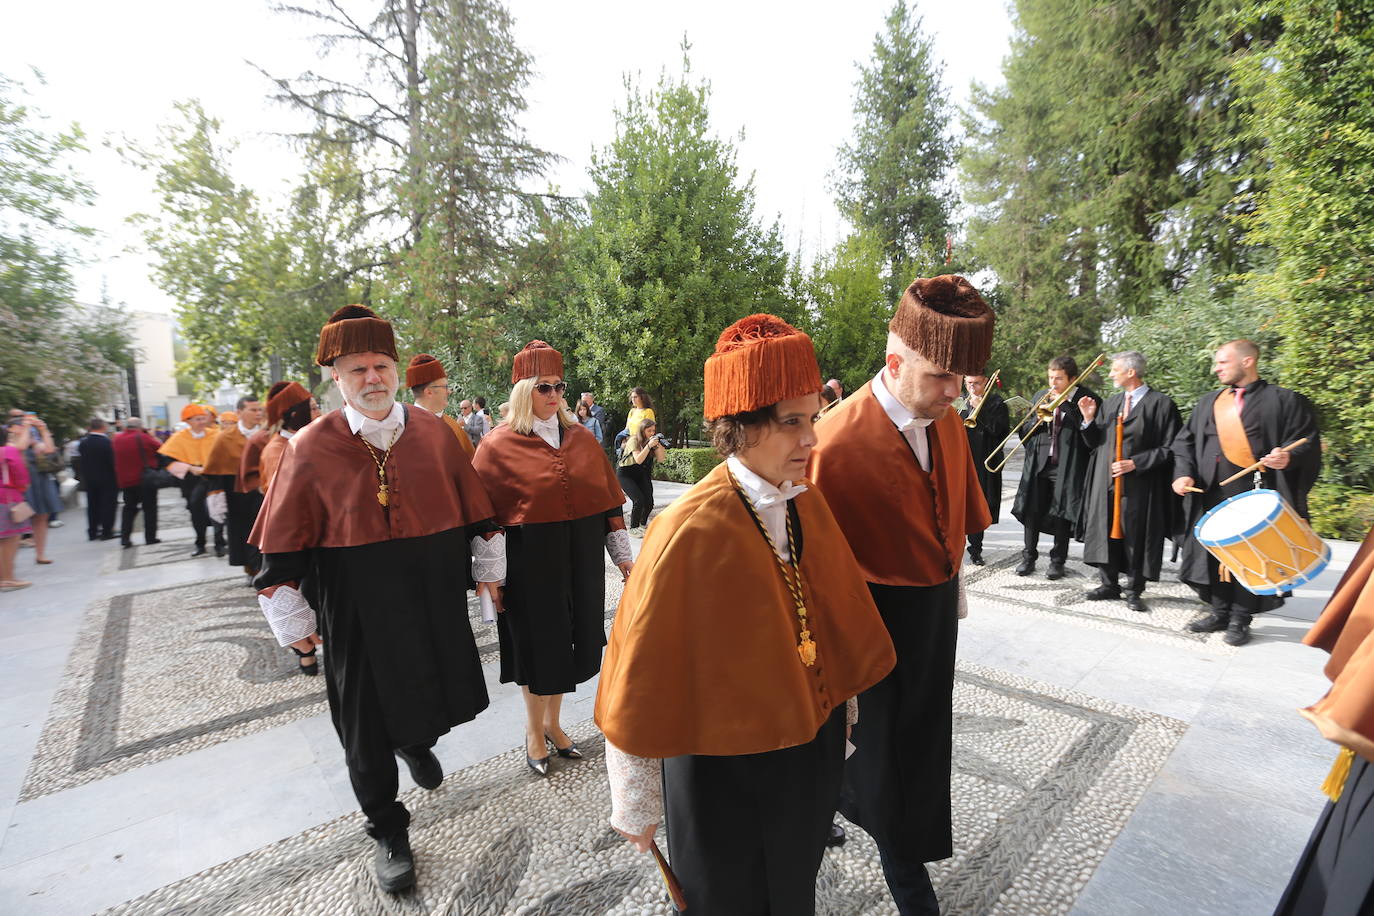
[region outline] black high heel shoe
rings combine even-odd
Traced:
[[[533,771],[540,777],[547,777],[549,767],[550,757],[546,755],[542,758],[534,758],[529,755],[527,749],[526,759],[526,763],[529,769]]]
[[[550,745],[560,758],[567,759],[583,759],[583,755],[574,741],[568,748],[559,748],[554,740],[546,731],[545,736],[546,742]]]
[[[317,676],[319,672],[319,663],[317,659],[314,663],[308,665],[303,662],[298,662],[299,670],[301,674],[308,676]],[[317,649],[313,649],[308,652],[303,652],[297,649],[293,646],[287,646],[297,655],[300,660],[308,657],[315,657],[317,653]]]

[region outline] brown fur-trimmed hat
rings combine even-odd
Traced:
[[[960,374],[973,374],[983,370],[991,351],[996,315],[966,278],[955,275],[943,275],[931,278],[917,278],[905,291],[889,324],[889,330],[914,351],[943,370]]]
[[[311,394],[301,383],[293,382],[280,382],[273,386],[266,406],[267,421],[269,425],[278,423],[286,412],[296,405],[310,400]]]
[[[544,376],[557,376],[562,379],[564,372],[563,358],[561,353],[542,340],[532,340],[514,357],[512,369],[512,384],[526,378]]]
[[[398,359],[394,336],[391,324],[378,316],[370,309],[361,305],[350,305],[338,309],[321,329],[315,362],[322,366],[331,366],[338,357],[354,353],[375,352],[389,356],[394,360]]]
[[[813,344],[809,336],[781,319],[769,314],[755,314],[736,322],[725,329],[718,339],[715,351],[705,362],[705,395],[704,414],[708,420],[766,407],[788,399],[820,392],[822,384]]]
[[[429,384],[446,377],[446,372],[441,362],[433,356],[428,354],[419,354],[412,357],[406,370],[405,387],[410,388]]]

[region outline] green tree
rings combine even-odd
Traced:
[[[934,55],[931,39],[922,32],[922,18],[914,15],[906,0],[897,0],[885,20],[885,30],[875,37],[871,62],[861,65],[854,103],[855,127],[853,139],[839,150],[839,163],[832,179],[839,208],[854,227],[871,231],[883,245],[889,273],[898,285],[892,292],[898,296],[903,286],[897,264],[932,257],[943,250],[952,226],[951,213],[957,200],[948,180],[957,148],[949,130],[951,108],[942,82],[943,64]]]
[[[1250,13],[1255,20],[1282,19],[1284,31],[1272,46],[1241,61],[1237,74],[1255,99],[1251,131],[1265,142],[1272,165],[1265,190],[1249,223],[1252,241],[1273,248],[1273,269],[1253,273],[1252,290],[1278,314],[1277,327],[1282,336],[1277,363],[1280,382],[1310,396],[1319,412],[1326,453],[1325,472],[1330,479],[1349,484],[1374,485],[1374,267],[1374,201],[1367,190],[1374,185],[1374,91],[1368,75],[1374,71],[1374,9],[1367,3],[1338,3],[1333,0],[1276,0],[1255,4]]]
[[[586,305],[577,349],[579,375],[596,381],[594,388],[608,405],[619,404],[630,387],[643,386],[653,395],[663,430],[679,439],[700,434],[702,412],[702,366],[725,326],[751,313],[765,311],[797,319],[797,306],[785,297],[787,262],[777,226],[766,229],[755,223],[753,181],[740,181],[733,144],[711,135],[708,83],[692,83],[684,46],[684,72],[680,80],[663,75],[656,89],[647,93],[628,81],[626,105],[616,112],[616,136],[608,146],[594,154],[591,175],[596,187],[587,202],[590,220],[586,245],[579,250],[574,269]]]
[[[817,259],[803,283],[803,291],[810,306],[805,326],[812,337],[823,374],[840,379],[846,392],[853,391],[875,375],[882,362],[886,344],[888,322],[895,307],[890,292],[887,258],[889,252],[873,230],[856,232],[842,240],[833,251]]]

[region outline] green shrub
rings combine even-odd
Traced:
[[[657,479],[690,484],[694,484],[708,474],[721,460],[719,454],[712,448],[675,448],[667,450],[665,459],[656,463],[653,476]]]
[[[1314,486],[1309,495],[1309,507],[1313,529],[1322,537],[1359,541],[1363,540],[1374,523],[1374,493],[1364,489],[1335,483],[1323,482]]]

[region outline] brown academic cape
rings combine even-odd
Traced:
[[[242,452],[236,482],[236,492],[245,493],[258,491],[261,481],[261,457],[264,447],[274,437],[278,437],[276,432],[265,428],[259,428],[248,437]]]
[[[222,430],[215,438],[205,459],[204,474],[210,476],[237,476],[240,467],[241,459],[247,440],[236,424],[226,430]]]
[[[1325,609],[1303,641],[1331,653],[1324,672],[1333,684],[1326,696],[1302,712],[1317,725],[1325,737],[1352,750],[1374,763],[1374,637],[1374,537],[1372,531],[1366,538],[1334,592]]]
[[[259,486],[262,493],[266,494],[276,474],[281,461],[285,453],[290,440],[278,432],[274,432],[271,437],[264,445],[260,455]]]
[[[398,539],[420,537],[455,529],[493,516],[491,503],[469,460],[443,424],[429,412],[407,408],[405,428],[385,463],[389,505],[385,510],[378,501],[378,472],[372,455],[360,437],[352,434],[342,410],[336,410],[310,423],[285,443],[283,456],[249,540],[264,553],[284,553],[315,548],[351,547]],[[452,484],[445,486],[435,480],[436,475],[446,476]],[[263,456],[264,478],[268,470],[268,445]]]
[[[189,429],[180,430],[172,434],[159,450],[159,453],[186,464],[203,467],[218,434],[217,427],[207,427],[205,435],[198,439],[194,437]]]
[[[497,523],[504,526],[535,524],[580,519],[624,506],[625,497],[601,446],[587,429],[579,424],[564,429],[560,449],[554,449],[535,433],[519,434],[503,423],[482,439],[472,464],[483,481],[495,510]]]
[[[801,570],[809,624],[818,651],[815,666],[804,667],[797,651],[800,628],[794,604],[773,553],[722,463],[659,516],[651,526],[620,603],[602,669],[594,719],[609,741],[630,754],[660,759],[682,755],[747,755],[810,743],[835,708],[885,676],[895,663],[892,646],[856,563],[824,499],[813,487],[792,500],[800,524]]]
[[[462,424],[447,414],[444,414],[440,417],[453,433],[460,445],[470,458],[474,456],[475,452],[475,448],[471,440]]]
[[[952,408],[926,428],[930,449],[932,472],[923,472],[906,440],[887,415],[872,392],[872,380],[823,417],[817,426],[818,443],[812,454],[809,474],[823,493],[870,583],[895,586],[934,586],[958,575],[966,536],[987,529],[991,517],[975,471],[961,418]]]

